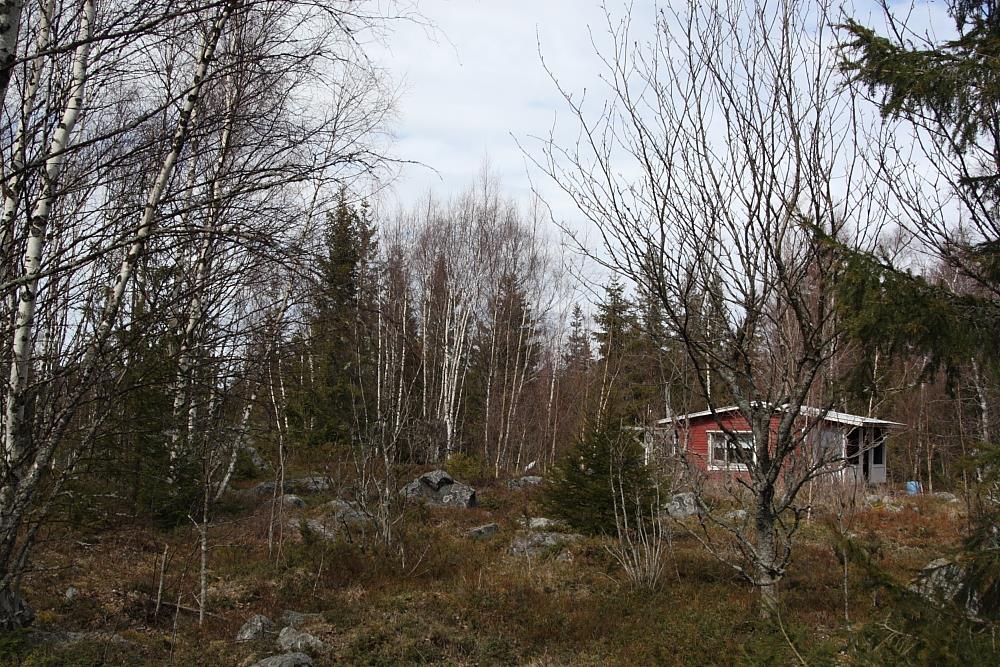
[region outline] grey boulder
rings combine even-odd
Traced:
[[[667,514],[673,518],[685,518],[699,515],[703,513],[703,506],[700,500],[694,492],[685,492],[683,493],[675,494],[667,504],[666,509]]]
[[[312,651],[321,652],[327,650],[327,645],[321,640],[310,633],[298,630],[290,626],[282,629],[278,637],[277,644],[280,649],[286,651]]]
[[[345,501],[340,499],[336,499],[324,505],[324,509],[328,511],[328,518],[336,525],[342,527],[358,527],[370,522],[370,518],[359,503],[351,501]]]
[[[490,523],[484,525],[472,528],[467,532],[467,536],[472,539],[480,540],[488,538],[495,534],[499,531],[499,525],[496,523]]]
[[[964,608],[970,616],[975,617],[979,612],[980,602],[975,592],[963,590],[963,584],[966,574],[966,568],[959,563],[945,558],[940,558],[932,561],[925,566],[918,575],[913,590],[929,600],[936,602],[954,603]]]
[[[284,491],[287,493],[316,493],[329,491],[332,487],[332,480],[326,476],[311,476],[297,479],[286,482]]]
[[[292,494],[284,494],[279,499],[282,506],[288,509],[301,509],[305,507],[305,503],[303,499],[296,495]]]
[[[544,517],[531,517],[526,519],[522,519],[520,523],[531,531],[550,531],[557,532],[562,526],[561,522],[556,520]]]
[[[349,536],[359,531],[363,532],[371,520],[367,513],[356,503],[337,499],[327,503],[324,507],[327,513],[317,518],[311,518],[306,520],[294,519],[287,524],[292,531],[301,533],[303,524],[309,532],[322,539],[332,541],[346,535]]]
[[[235,641],[240,643],[254,641],[259,639],[273,629],[273,623],[269,618],[261,614],[255,614],[248,619],[240,629],[236,636]]]
[[[521,490],[530,487],[538,486],[543,482],[543,478],[539,476],[528,475],[517,478],[508,480],[506,484],[509,489],[514,490]]]
[[[450,507],[468,508],[477,506],[476,491],[472,487],[457,482],[446,472],[442,470],[435,470],[424,474],[404,486],[400,492],[408,501],[422,501],[434,505]]]
[[[516,536],[508,551],[513,555],[534,557],[549,551],[553,551],[582,539],[582,535],[554,532],[530,532]]]
[[[282,627],[297,627],[300,625],[316,621],[322,620],[322,614],[316,613],[307,613],[290,610],[284,610],[279,618],[279,622]]]
[[[313,667],[314,663],[311,657],[304,653],[298,652],[293,652],[269,657],[255,663],[250,667]]]
[[[315,475],[305,477],[285,480],[281,487],[281,494],[306,494],[324,492],[331,490],[333,486],[332,480],[328,476]],[[238,493],[241,495],[254,498],[260,498],[274,494],[277,484],[273,481],[266,481]]]

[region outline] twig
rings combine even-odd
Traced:
[[[199,609],[182,605],[179,604],[180,594],[178,597],[178,603],[163,602],[163,605],[167,607],[174,607],[176,612],[183,612],[195,615],[200,613]],[[204,614],[213,618],[224,619],[225,617],[206,611],[205,610]],[[175,632],[176,630],[176,613],[175,614]]]
[[[158,618],[159,611],[161,606],[164,583],[166,562],[169,545],[165,544],[161,564],[159,578],[154,615],[154,619]]]
[[[780,630],[782,634],[798,660],[803,667],[808,667],[808,663],[804,659],[799,652],[785,630],[781,617],[780,611],[776,609],[776,616]]]

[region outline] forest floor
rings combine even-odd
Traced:
[[[790,572],[781,585],[782,613],[777,622],[760,618],[753,589],[707,553],[691,535],[678,528],[669,549],[662,584],[655,592],[633,589],[607,548],[609,539],[588,538],[529,557],[509,553],[522,518],[542,515],[537,489],[512,491],[499,481],[478,488],[479,506],[471,510],[410,506],[397,523],[395,541],[389,548],[366,540],[302,539],[288,523],[314,515],[333,494],[305,496],[306,509],[286,511],[285,528],[268,551],[269,502],[227,500],[209,531],[207,615],[200,626],[197,613],[200,558],[198,534],[193,524],[165,531],[130,520],[89,530],[52,527],[36,551],[34,567],[24,586],[38,618],[30,630],[0,636],[0,665],[248,665],[278,652],[274,633],[247,644],[233,641],[246,619],[259,612],[276,621],[285,610],[316,614],[298,626],[326,644],[311,654],[317,664],[399,665],[406,664],[496,665],[639,665],[818,664],[845,663],[854,629],[883,613],[883,602],[858,567],[848,568],[845,620],[845,577],[830,523],[819,510],[800,528]],[[921,567],[956,548],[964,524],[962,504],[929,497],[900,498],[894,506],[863,507],[855,513],[850,530],[879,566],[900,582],[908,582]],[[468,528],[493,522],[501,529],[483,541],[468,538]],[[160,608],[155,607],[163,570]]]

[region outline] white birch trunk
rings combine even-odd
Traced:
[[[234,119],[233,94],[230,90],[226,97],[226,122],[221,135],[219,148],[215,164],[206,234],[200,248],[194,274],[191,302],[188,309],[188,319],[181,337],[177,376],[175,382],[173,406],[173,425],[169,452],[170,470],[169,474],[173,479],[175,463],[183,456],[195,427],[197,418],[197,405],[193,396],[194,380],[192,376],[195,361],[194,352],[196,332],[203,318],[203,295],[212,266],[212,251],[219,222],[221,193],[221,178],[229,150]],[[183,435],[178,427],[179,417],[186,402],[188,407],[187,427]]]
[[[44,65],[44,58],[36,57],[31,60],[27,82],[21,106],[21,121],[13,145],[11,163],[11,172],[5,180],[3,212],[0,221],[0,248],[6,248],[12,240],[8,235],[8,230],[12,231],[20,197],[23,195],[25,157],[28,133],[28,120],[34,112],[39,86]],[[54,0],[50,1],[41,11],[35,52],[44,52],[50,42],[50,18],[53,10]],[[5,266],[0,269],[0,283],[13,278],[13,266]],[[16,301],[16,290],[11,290],[8,307],[12,312]]]
[[[19,35],[24,4],[23,0],[1,0],[0,5],[0,108],[4,104],[6,97],[6,92],[12,76],[17,54],[17,44]],[[93,8],[92,3],[88,3],[92,12]],[[84,12],[88,11],[85,7]]]
[[[57,189],[66,159],[65,152],[82,109],[90,49],[89,41],[93,31],[94,7],[93,0],[87,0],[84,5],[77,37],[82,43],[74,52],[70,95],[59,125],[53,135],[48,152],[41,191],[31,214],[29,236],[23,259],[25,282],[21,288],[15,321],[8,397],[5,409],[4,460],[7,466],[15,469],[24,454],[25,438],[24,412],[32,353],[37,294],[50,214],[57,195]],[[4,57],[3,34],[0,34],[0,59]],[[20,14],[20,3],[7,2],[7,7],[16,4],[18,21]],[[17,27],[13,29],[15,41]],[[5,90],[6,82],[0,80]],[[0,22],[0,33],[4,28]]]
[[[127,285],[156,221],[156,211],[171,174],[190,131],[190,117],[200,98],[200,92],[220,36],[227,19],[236,8],[235,4],[230,3],[223,6],[207,37],[198,61],[193,82],[185,99],[171,145],[171,150],[165,158],[145,206],[138,230],[121,264],[118,276],[98,317],[96,327],[81,359],[75,388],[67,398],[65,407],[52,422],[47,436],[43,442],[39,443],[32,459],[23,469],[16,485],[5,485],[0,492],[0,549],[6,551],[16,538],[17,528],[55,451],[89,387],[97,366],[97,361],[112,333]],[[2,570],[8,566],[0,552],[0,574],[9,579],[10,573]]]

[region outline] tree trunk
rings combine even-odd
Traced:
[[[766,484],[756,496],[756,555],[757,579],[756,584],[761,594],[761,615],[765,617],[773,616],[778,610],[778,583],[780,579],[780,566],[775,539],[775,517],[772,511],[773,489]]]
[[[0,630],[7,631],[28,626],[34,619],[34,613],[14,587],[0,588]]]
[[[0,106],[4,103],[7,89],[11,80],[16,60],[17,50],[17,43],[20,31],[22,14],[24,5],[23,0],[6,0],[0,3]]]

